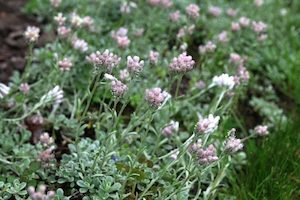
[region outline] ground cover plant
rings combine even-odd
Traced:
[[[244,178],[255,172],[254,166],[268,172],[268,165],[263,166],[270,153],[274,152],[282,132],[293,133],[299,129],[289,119],[298,115],[291,106],[299,104],[298,86],[291,86],[297,78],[295,65],[299,64],[296,50],[298,33],[292,13],[297,11],[298,2],[265,1],[261,0],[250,1],[142,0],[136,1],[106,0],[74,0],[70,1],[52,0],[29,0],[24,8],[24,12],[36,18],[40,26],[29,26],[25,29],[21,40],[27,47],[26,64],[24,70],[14,72],[7,83],[0,83],[0,173],[0,194],[2,199],[86,199],[214,199],[297,198],[297,185],[288,185],[286,195],[267,194],[258,187],[254,192],[249,192],[255,180]],[[42,46],[37,46],[40,36],[51,32],[53,36]],[[296,160],[291,170],[294,180],[298,180],[295,168],[299,167]],[[265,153],[257,154],[262,145],[266,149]],[[287,139],[288,144],[296,145],[299,137],[292,142]],[[260,161],[253,164],[257,155]],[[291,158],[299,159],[294,153]],[[296,46],[290,48],[286,43]],[[298,148],[291,148],[295,153]],[[285,35],[289,37],[280,40]],[[288,146],[281,145],[286,150]]]

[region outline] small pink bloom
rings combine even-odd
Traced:
[[[132,56],[134,57],[128,56],[127,59],[127,67],[129,71],[129,72],[138,73],[142,70],[144,65],[144,61],[143,60],[139,60],[141,59],[137,56]]]
[[[218,36],[218,40],[222,43],[224,43],[228,42],[229,38],[228,40],[228,35],[227,31],[225,31],[221,32]]]
[[[187,15],[194,19],[197,19],[199,17],[200,7],[199,9],[198,5],[194,4],[190,4],[186,7],[186,11]]]
[[[59,26],[65,25],[64,24],[66,20],[66,19],[63,15],[62,13],[58,13],[57,16],[54,17],[54,19]]]
[[[259,21],[260,22],[253,21],[252,24],[252,29],[257,33],[259,33],[264,32],[267,28],[267,24],[263,23],[265,22]]]
[[[73,65],[73,64],[70,58],[63,58],[63,60],[60,60],[58,63],[58,65],[61,71],[69,71]]]
[[[269,126],[263,125],[259,125],[257,126],[256,126],[254,130],[255,134],[259,135],[260,136],[265,136],[269,134],[268,127]]]
[[[122,69],[124,70],[120,70],[120,75],[119,76],[122,81],[126,81],[129,77],[129,73],[127,69]]]
[[[153,51],[151,50],[149,54],[149,57],[150,63],[156,65],[158,63],[159,57],[159,52],[155,51]]]
[[[146,89],[145,93],[145,97],[146,101],[148,101],[149,104],[154,107],[158,107],[162,105],[166,100],[170,98],[170,94],[169,94],[161,89],[162,88],[154,88],[150,89]]]
[[[242,28],[243,27],[248,27],[250,24],[250,19],[245,17],[241,17],[240,19],[239,17],[239,22]]]
[[[178,10],[169,14],[169,19],[174,22],[178,22],[180,18],[180,11]]]
[[[208,13],[212,15],[213,16],[217,17],[217,16],[221,15],[222,11],[223,10],[219,7],[215,6],[210,6],[208,9]]]
[[[218,160],[220,158],[218,158],[216,150],[214,146],[212,145],[210,145],[206,148],[200,148],[196,153],[198,160],[200,164],[207,165],[212,163]]]
[[[54,7],[59,7],[59,5],[60,5],[62,0],[50,0],[51,5]]]
[[[171,63],[170,62],[169,68],[171,71],[178,72],[186,72],[192,70],[195,63],[195,62],[192,57],[192,56],[187,55],[187,53],[185,52],[174,58],[173,59]]]
[[[169,137],[176,133],[177,132],[178,132],[179,127],[179,123],[174,121],[171,121],[170,123],[165,126],[162,130],[162,134],[167,137]]]
[[[233,22],[231,24],[231,30],[234,32],[239,31],[241,28],[239,23]]]
[[[30,90],[30,85],[29,87],[28,83],[23,83],[19,86],[19,90],[25,94],[28,94]]]
[[[25,38],[30,42],[36,42],[39,36],[40,30],[38,27],[32,26],[28,26],[24,34]]]
[[[61,38],[65,38],[68,37],[71,31],[71,29],[64,26],[61,26],[57,28],[57,32],[58,34]]]
[[[128,47],[131,41],[130,40],[127,36],[123,36],[125,37],[117,37],[116,40],[118,44],[118,45],[120,48],[124,48]]]

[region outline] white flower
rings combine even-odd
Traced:
[[[40,29],[38,27],[32,26],[28,26],[24,34],[25,38],[29,41],[31,42],[35,42],[38,38],[39,37]]]
[[[56,106],[60,104],[63,100],[63,90],[58,86],[56,86],[52,89],[46,94],[41,97],[40,102],[44,104],[49,102],[54,101],[54,105]]]
[[[230,89],[231,89],[235,86],[234,77],[232,76],[227,75],[229,74],[223,74],[219,76],[214,76],[213,79],[213,84],[219,86],[225,86],[229,88]]]
[[[2,83],[0,83],[0,99],[7,95],[9,93],[10,89],[11,88]]]
[[[209,134],[215,131],[218,127],[219,122],[220,118],[219,116],[214,117],[212,114],[208,114],[210,115],[206,118],[202,118],[201,116],[196,126],[198,132],[201,133]]]

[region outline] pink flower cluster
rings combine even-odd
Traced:
[[[176,133],[177,132],[178,132],[179,127],[179,123],[174,121],[171,121],[170,123],[165,126],[162,130],[162,134],[167,137],[169,137]]]
[[[20,83],[19,90],[24,94],[28,94],[30,90],[30,85],[29,87],[28,83],[22,83],[21,85]]]
[[[71,29],[65,26],[60,26],[57,28],[57,32],[58,36],[62,37],[60,38],[64,38],[68,37],[71,32]]]
[[[180,11],[178,10],[176,11],[175,11],[169,14],[169,19],[173,22],[178,22],[180,18]]]
[[[180,28],[177,34],[177,38],[181,38],[187,35],[192,35],[195,29],[195,25],[193,24],[189,26],[185,26],[181,28]]]
[[[197,19],[199,17],[200,7],[199,9],[198,5],[194,4],[190,4],[186,7],[186,11],[187,15],[193,19]]]
[[[219,122],[220,118],[219,116],[214,117],[212,114],[208,114],[210,115],[206,118],[203,118],[201,117],[198,122],[196,126],[196,129],[198,133],[209,134],[214,132],[218,127]]]
[[[234,153],[242,149],[243,148],[243,144],[241,140],[242,139],[237,139],[234,134],[230,136],[229,137],[226,141],[225,144],[225,151],[232,153]]]
[[[211,15],[216,17],[222,14],[222,9],[220,7],[214,6],[210,6],[208,9],[208,13]]]
[[[169,8],[169,7],[173,6],[173,4],[172,0],[147,0],[148,3],[153,6],[161,6],[165,8]]]
[[[117,97],[121,97],[125,94],[128,89],[128,87],[123,83],[113,76],[109,74],[105,74],[104,76],[107,81],[108,79],[111,83],[111,88],[113,95]]]
[[[138,73],[142,71],[144,65],[144,61],[142,60],[137,56],[132,56],[134,57],[128,56],[127,59],[127,67],[128,71],[134,73]]]
[[[55,194],[55,192],[53,191],[48,191],[46,194],[46,186],[44,185],[40,185],[37,190],[32,186],[31,185],[28,189],[28,193],[29,193],[31,199],[34,200],[52,200],[54,198]]]
[[[82,39],[76,38],[78,37],[73,37],[71,43],[72,41],[72,44],[73,48],[78,50],[82,52],[86,52],[88,49],[88,45],[86,41]]]
[[[53,144],[54,140],[53,138],[49,136],[49,133],[45,132],[40,136],[39,141],[45,146],[51,146],[49,145]]]
[[[111,33],[111,37],[115,40],[120,48],[124,48],[128,47],[131,41],[130,40],[127,35],[128,34],[128,30],[129,29],[122,27],[120,28],[116,31],[112,31]]]
[[[257,33],[261,33],[265,31],[266,31],[267,27],[268,27],[267,24],[263,23],[265,22],[259,21],[260,22],[253,21],[252,24],[253,31]]]
[[[151,50],[149,54],[149,57],[150,63],[156,65],[158,63],[159,57],[159,52],[155,51],[153,51]]]
[[[73,65],[73,64],[70,58],[63,58],[63,60],[58,61],[58,65],[61,71],[69,71]]]
[[[254,130],[255,134],[256,134],[260,136],[265,136],[269,134],[268,127],[269,126],[263,125],[259,125],[255,127]]]
[[[216,46],[212,41],[208,41],[205,45],[201,45],[198,47],[200,55],[201,54],[210,53],[215,51],[216,47]]]
[[[206,148],[202,147],[202,141],[200,138],[198,141],[190,146],[190,152],[195,154],[200,164],[207,165],[212,163],[218,160],[219,159],[217,155],[216,149],[215,148],[212,144],[210,145]]]
[[[114,68],[120,63],[121,59],[121,58],[111,52],[107,49],[105,51],[101,53],[102,52],[97,51],[94,53],[93,53],[86,57],[87,61],[88,61],[94,65],[96,67],[101,67],[99,66],[105,67],[108,71],[112,71],[113,69]]]
[[[38,27],[32,26],[28,26],[24,34],[25,38],[30,42],[36,42],[39,36],[40,30]]]
[[[158,107],[162,105],[169,97],[170,99],[170,94],[169,94],[165,91],[164,91],[160,88],[156,87],[158,88],[146,89],[145,94],[145,98],[148,103],[152,106],[154,107]]]
[[[171,63],[170,62],[169,68],[171,71],[178,72],[186,72],[192,70],[195,64],[195,62],[192,57],[192,56],[187,55],[187,53],[185,52],[174,58],[173,59]]]

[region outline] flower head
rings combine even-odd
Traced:
[[[214,6],[210,6],[208,9],[208,13],[211,14],[211,15],[216,17],[222,14],[222,9],[220,7]]]
[[[263,125],[259,125],[255,127],[254,130],[255,134],[256,134],[260,136],[265,136],[269,134],[268,127],[269,126]]]
[[[54,18],[54,20],[57,24],[61,26],[64,25],[65,21],[66,21],[66,17],[63,16],[63,13],[58,13]]]
[[[22,93],[23,91],[23,94],[28,94],[30,90],[30,85],[29,87],[28,83],[22,83],[21,85],[20,83],[19,89]]]
[[[153,51],[151,50],[149,54],[149,57],[150,63],[156,65],[158,63],[159,57],[159,52],[155,51]]]
[[[232,76],[227,75],[229,74],[223,74],[219,76],[214,76],[213,79],[213,84],[214,84],[218,86],[225,86],[229,88],[229,89],[233,89],[234,85],[235,87],[234,77]]]
[[[8,94],[10,91],[10,87],[9,87],[2,83],[0,83],[0,99],[7,95],[8,95]]]
[[[70,34],[71,30],[72,29],[65,27],[67,26],[59,26],[57,29],[58,36],[62,37],[60,38],[65,38]]]
[[[242,149],[243,148],[243,144],[241,140],[242,139],[237,139],[235,136],[235,129],[233,129],[230,131],[230,135],[229,137],[225,142],[225,151],[232,153],[234,153]]]
[[[218,127],[219,122],[220,118],[219,116],[214,117],[212,114],[208,114],[210,115],[206,118],[203,118],[201,117],[198,122],[196,126],[197,132],[200,133],[209,134],[214,132]]]
[[[82,39],[79,39],[75,37],[72,39],[72,45],[74,49],[77,49],[82,52],[86,52],[88,49],[88,45],[86,41]]]
[[[239,22],[242,28],[243,27],[248,27],[250,23],[250,19],[246,17],[241,17],[240,19],[239,17]]]
[[[174,58],[173,59],[171,63],[170,62],[169,68],[171,71],[178,72],[186,72],[192,70],[195,63],[195,62],[192,57],[192,56],[187,55],[187,53],[185,52]]]
[[[39,36],[40,30],[38,27],[32,26],[28,26],[24,34],[25,38],[30,42],[36,42]]]
[[[186,11],[187,15],[194,19],[198,18],[199,17],[199,13],[200,9],[198,6],[199,5],[194,4],[190,4],[186,7]]]
[[[127,59],[127,67],[128,71],[134,73],[138,73],[142,70],[144,65],[144,61],[143,60],[139,60],[141,59],[137,56],[132,56],[134,57],[128,56]]]
[[[217,155],[215,147],[212,144],[210,145],[206,148],[204,148],[204,147],[197,150],[196,155],[200,164],[202,164],[207,165],[212,163],[218,160],[219,159]]]
[[[162,134],[167,137],[168,137],[174,134],[174,133],[178,132],[179,126],[179,122],[171,121],[170,123],[165,126],[162,130]]]
[[[46,194],[46,186],[44,185],[40,185],[37,190],[32,186],[31,185],[28,189],[29,196],[30,196],[32,200],[52,200],[55,196],[55,192],[53,191],[48,191]]]
[[[165,91],[164,91],[160,88],[156,87],[158,88],[146,89],[145,94],[145,98],[151,106],[155,107],[159,107],[165,103],[170,97],[170,94]]]
[[[96,67],[98,67],[97,68],[101,66],[106,68],[108,71],[112,71],[114,67],[115,68],[120,62],[121,60],[121,58],[111,52],[107,49],[102,53],[98,51],[94,53],[93,53],[86,57],[86,59]]]
[[[178,10],[169,14],[169,19],[173,22],[178,22],[180,18],[180,11]]]
[[[54,88],[50,90],[47,94],[43,95],[40,100],[41,103],[47,103],[53,101],[54,101],[54,106],[58,106],[63,100],[64,94],[63,96],[63,91],[59,86],[55,86]]]
[[[73,65],[73,64],[70,58],[63,58],[63,60],[60,60],[58,63],[58,65],[61,71],[69,71]]]
[[[265,22],[259,21],[260,22],[253,21],[252,23],[252,27],[254,31],[254,32],[259,33],[264,32],[267,28],[268,27],[267,24],[263,23]]]

